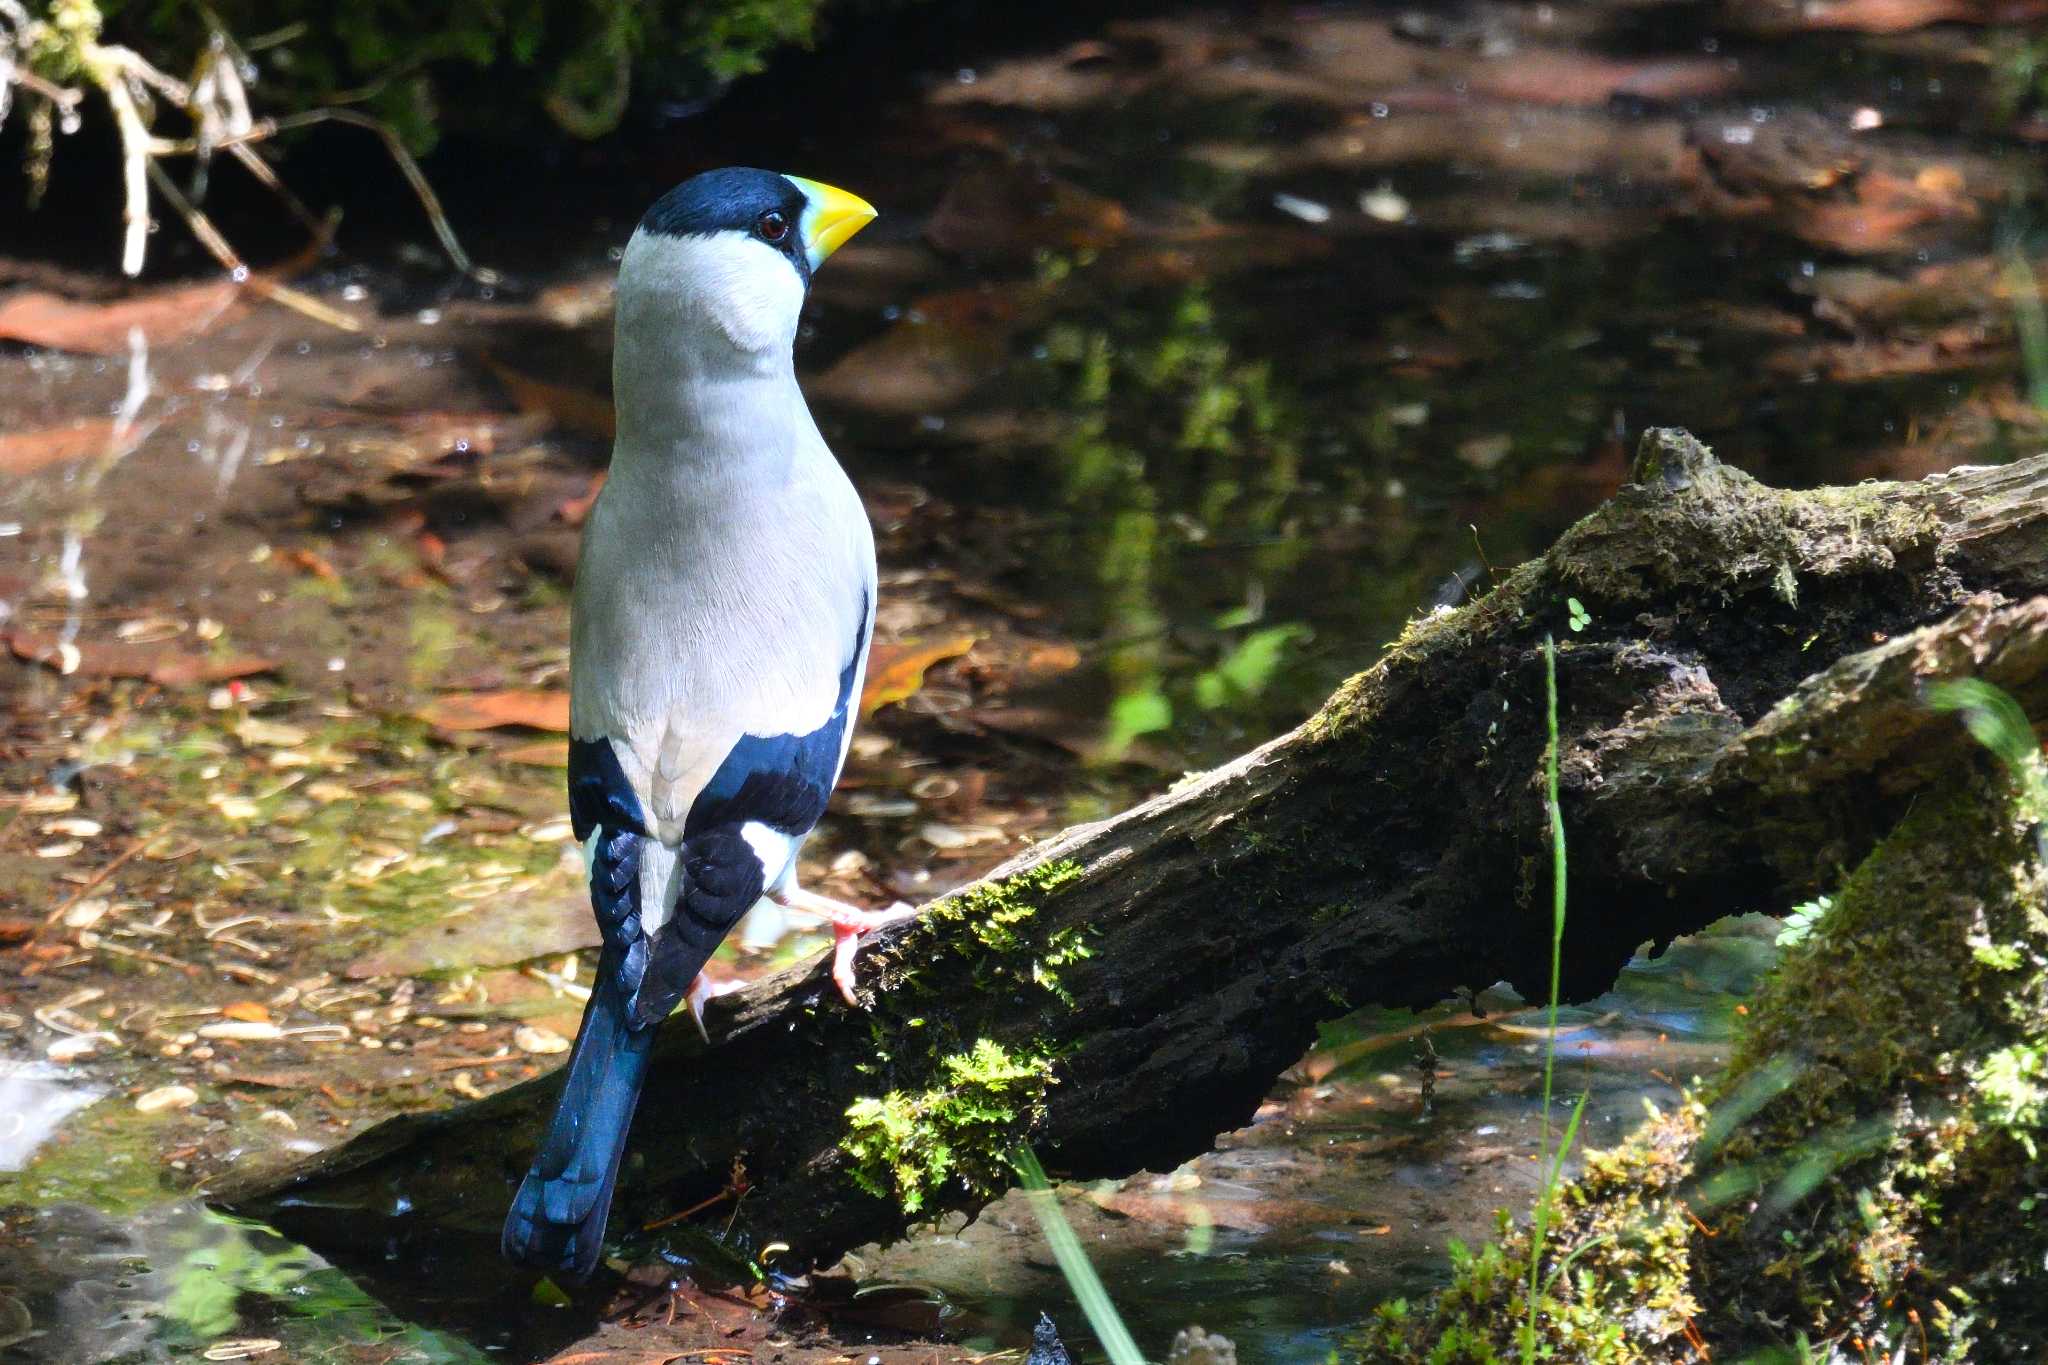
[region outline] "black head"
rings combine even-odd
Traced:
[[[788,259],[808,288],[812,266],[803,242],[802,221],[809,202],[803,190],[782,174],[754,168],[728,167],[701,173],[670,190],[649,209],[639,225],[644,232],[675,237],[702,236],[728,232],[744,234],[769,246]]]

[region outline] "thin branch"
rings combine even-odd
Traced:
[[[415,192],[446,254],[461,273],[485,282],[492,273],[478,270],[460,244],[437,196],[416,161],[393,129],[381,120],[352,110],[321,108],[275,120],[273,126],[280,132],[328,121],[338,122],[372,131],[382,140],[388,152]]]
[[[354,333],[362,331],[362,324],[356,318],[331,307],[318,299],[250,269],[205,214],[193,206],[159,164],[152,160],[147,163],[147,172],[157,188],[179,213],[195,236],[231,274],[235,280],[272,301],[339,330]]]

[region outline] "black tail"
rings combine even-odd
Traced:
[[[558,1102],[542,1144],[508,1211],[501,1242],[502,1252],[511,1261],[566,1274],[577,1281],[589,1276],[599,1257],[617,1172],[657,1031],[656,1026],[631,1027],[627,990],[619,981],[622,965],[608,948],[601,958]]]

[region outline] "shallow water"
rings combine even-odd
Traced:
[[[806,878],[861,900],[929,897],[1067,822],[1105,813],[1293,724],[1412,618],[1527,558],[1619,484],[1643,426],[1688,425],[1736,466],[1783,485],[1918,473],[2037,449],[2042,431],[2007,299],[2041,187],[2027,128],[2002,120],[1977,32],[1754,34],[1735,9],[1331,6],[1285,11],[1167,10],[1125,22],[1062,13],[992,38],[940,30],[902,52],[885,32],[783,67],[701,117],[534,169],[510,213],[504,169],[451,152],[433,170],[492,285],[458,279],[414,241],[414,210],[357,161],[345,250],[300,282],[361,332],[199,283],[79,352],[0,341],[0,622],[29,664],[0,663],[12,730],[1,750],[0,907],[52,925],[0,946],[0,1051],[45,1069],[8,1074],[37,1104],[0,1152],[45,1142],[27,1172],[1,1176],[1,1255],[45,1257],[0,1285],[39,1331],[0,1359],[86,1359],[275,1338],[294,1359],[382,1340],[391,1359],[534,1358],[563,1331],[508,1311],[497,1326],[380,1283],[381,1310],[310,1253],[200,1214],[182,1195],[208,1172],[322,1148],[386,1113],[488,1092],[553,1064],[547,1036],[574,1029],[573,950],[587,943],[547,729],[474,730],[415,715],[432,700],[562,686],[575,509],[603,464],[610,262],[641,204],[708,158],[786,165],[866,194],[884,217],[822,272],[798,356],[819,419],[868,499],[884,561],[879,637],[905,665],[896,697],[865,724],[843,792],[807,854]],[[1066,1204],[1149,1350],[1192,1320],[1237,1338],[1249,1359],[1316,1359],[1377,1301],[1436,1282],[1446,1238],[1484,1236],[1494,1207],[1527,1208],[1538,1131],[1536,1016],[1491,999],[1487,1016],[1359,1014],[1337,1024],[1250,1126],[1183,1171],[1067,1194]],[[1769,938],[1746,920],[1631,968],[1613,994],[1568,1014],[1559,1091],[1589,1091],[1588,1140],[1601,1143],[1718,1059]],[[856,1262],[859,1275],[928,1288],[945,1310],[878,1320],[947,1330],[967,1350],[1017,1345],[1038,1308],[1069,1302],[1020,1201]],[[800,937],[723,964],[750,976],[816,942]],[[198,1318],[173,1305],[198,1282],[233,1286]],[[194,1097],[140,1121],[133,1100],[177,1084]],[[1438,1060],[1427,1114],[1413,1057],[1425,1035]],[[271,228],[224,205],[256,256]],[[87,1311],[61,1289],[119,1278]],[[227,1022],[277,1022],[278,1036],[233,1036]]]

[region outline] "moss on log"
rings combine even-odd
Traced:
[[[1002,1186],[1006,1150],[1028,1140],[1053,1168],[1080,1178],[1173,1167],[1242,1123],[1323,1020],[1361,1004],[1420,1005],[1503,978],[1538,993],[1549,975],[1548,839],[1539,778],[1544,747],[1542,639],[1559,633],[1564,806],[1574,854],[1562,977],[1572,997],[1603,991],[1632,952],[1745,908],[1782,909],[1860,863],[1974,749],[1960,726],[1918,705],[1929,678],[1985,675],[2041,713],[2048,694],[2048,458],[1903,484],[1784,493],[1723,466],[1682,431],[1650,432],[1631,485],[1476,604],[1427,616],[1299,730],[1109,821],[1072,829],[881,939],[861,957],[867,1009],[845,1009],[816,963],[713,1004],[708,1050],[685,1028],[663,1038],[624,1172],[613,1227],[631,1227],[715,1195],[738,1159],[754,1183],[732,1222],[740,1249],[786,1243],[783,1264],[814,1262],[950,1210],[976,1210]],[[319,1246],[383,1251],[412,1237],[491,1236],[555,1093],[545,1078],[448,1114],[393,1120],[283,1176],[239,1176],[215,1196]],[[1572,596],[1593,618],[1576,635],[1565,628]]]
[[[1985,755],[1957,759],[1845,880],[1817,928],[1782,961],[1728,1070],[1675,1113],[1657,1117],[1616,1150],[1595,1155],[1565,1196],[1565,1215],[1544,1246],[1538,1339],[1556,1358],[1590,1362],[1690,1362],[1704,1359],[2038,1361],[2048,1345],[2048,1164],[2041,1159],[2048,1080],[2048,882],[2037,811],[2015,797],[2010,778]],[[1484,1365],[1518,1359],[1514,1326],[1527,1318],[1528,1233],[1521,1230],[1478,1252],[1460,1252],[1453,1286],[1423,1306],[1386,1305],[1356,1349],[1360,1361]]]

